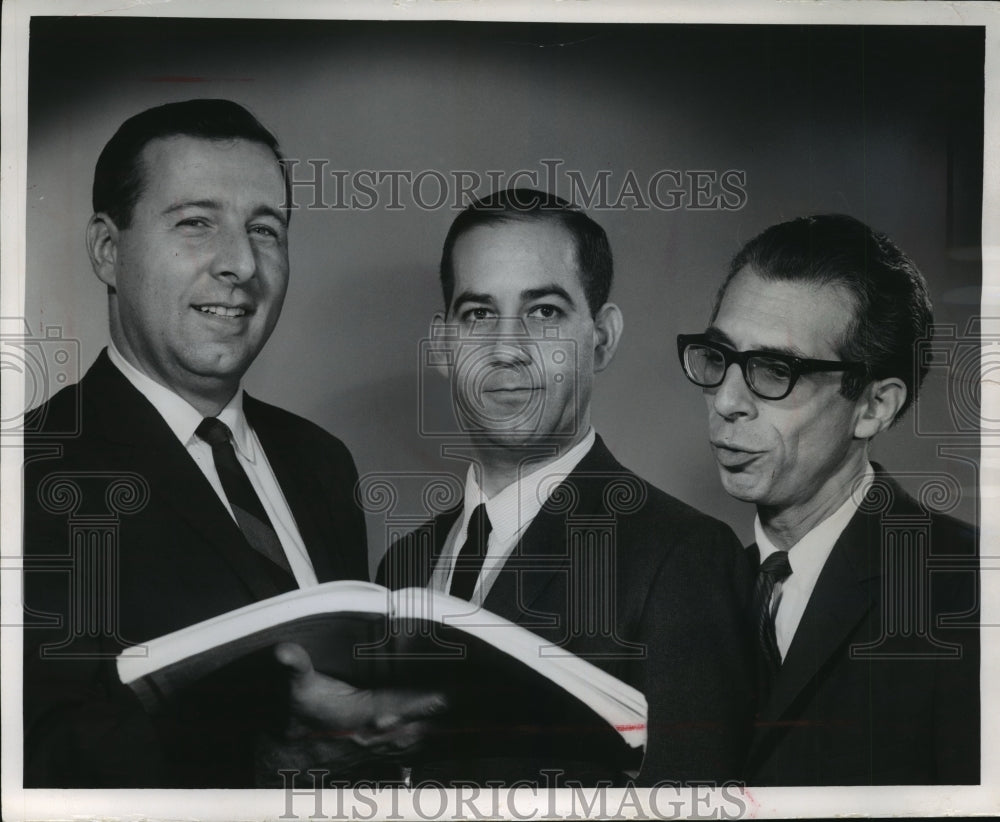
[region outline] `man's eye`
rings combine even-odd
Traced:
[[[275,239],[280,236],[278,231],[274,228],[268,225],[262,224],[254,225],[250,228],[251,233]]]
[[[528,313],[528,317],[539,319],[554,319],[564,314],[559,308],[553,305],[546,304],[533,307]]]
[[[204,218],[198,217],[191,217],[180,220],[177,225],[183,227],[200,228],[204,228],[208,226],[208,222]]]
[[[461,317],[463,321],[468,322],[479,321],[488,319],[492,317],[493,313],[491,309],[484,307],[475,307],[462,312]]]
[[[777,360],[761,359],[757,361],[757,369],[760,374],[765,377],[778,380],[787,379],[791,373],[788,364]]]

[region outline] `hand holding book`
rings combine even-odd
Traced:
[[[274,657],[287,675],[288,691],[287,724],[281,737],[264,736],[259,742],[256,754],[257,783],[261,787],[280,784],[280,769],[303,770],[322,766],[334,775],[369,759],[395,758],[416,752],[430,729],[433,718],[444,711],[447,703],[444,696],[436,692],[401,688],[362,689],[316,671],[308,652],[296,643],[284,642],[274,647]]]
[[[254,752],[258,784],[281,785],[280,769],[325,769],[332,779],[398,780],[401,758],[430,779],[464,773],[464,767],[478,760],[529,760],[567,768],[597,763],[603,772],[635,772],[646,745],[647,704],[643,693],[590,662],[513,623],[469,603],[421,587],[394,591],[368,583],[338,580],[264,600],[123,651],[116,661],[119,676],[151,714],[183,712],[193,723],[204,721],[206,692],[230,715],[239,698],[238,723],[257,723],[271,729]],[[270,702],[260,700],[264,680],[273,688]]]

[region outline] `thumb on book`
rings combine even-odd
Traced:
[[[274,650],[275,659],[281,664],[289,669],[289,673],[296,676],[306,676],[313,671],[311,659],[307,651],[300,644],[289,642],[284,642],[277,645]]]

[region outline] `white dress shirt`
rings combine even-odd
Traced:
[[[317,585],[317,579],[305,546],[286,500],[257,437],[247,420],[242,405],[243,392],[241,387],[217,417],[231,430],[235,452],[263,506],[280,541],[297,584],[302,587]],[[111,342],[108,348],[109,359],[135,388],[152,404],[201,470],[234,520],[232,510],[218,475],[210,445],[194,433],[203,418],[201,413],[174,392],[156,382],[129,363]]]
[[[868,464],[866,471],[856,489],[836,511],[813,528],[788,550],[788,559],[793,573],[783,581],[776,584],[772,595],[771,606],[774,615],[776,639],[782,660],[784,660],[820,574],[837,540],[857,511],[858,507],[874,480],[874,469]],[[779,549],[766,536],[758,516],[754,522],[755,535],[761,562]]]
[[[487,500],[477,481],[474,465],[470,465],[467,473],[463,515],[455,522],[446,540],[444,550],[433,571],[430,586],[435,590],[448,593],[458,553],[464,543],[469,521],[474,510],[480,503],[484,503],[492,528],[489,534],[486,557],[471,600],[474,605],[481,605],[522,535],[556,488],[573,470],[594,445],[596,435],[592,427],[581,441],[556,459],[536,468]]]

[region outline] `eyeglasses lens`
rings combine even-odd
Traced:
[[[751,356],[746,362],[745,375],[751,389],[761,397],[776,399],[787,395],[792,378],[792,369],[788,363],[765,356]],[[697,384],[706,387],[716,387],[723,382],[727,368],[727,359],[723,352],[714,348],[697,344],[689,344],[684,353],[684,360],[689,377]]]
[[[724,379],[725,371],[725,359],[720,351],[700,345],[692,344],[687,347],[685,358],[690,376],[697,384],[707,387],[718,385]]]
[[[786,394],[791,380],[791,369],[787,363],[769,358],[768,357],[751,357],[747,363],[747,374],[748,380],[753,390],[763,397],[776,398]]]

